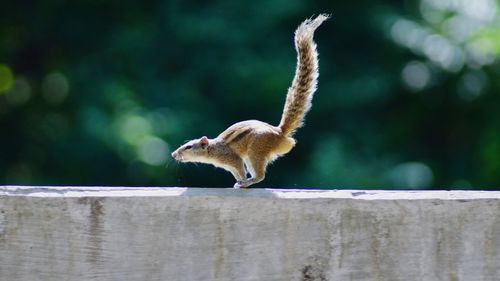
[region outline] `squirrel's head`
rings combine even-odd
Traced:
[[[206,158],[208,154],[209,140],[205,135],[202,138],[189,141],[177,149],[171,154],[174,159],[180,162],[201,162],[202,159]]]

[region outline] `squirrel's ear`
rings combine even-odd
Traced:
[[[208,144],[209,142],[207,137],[205,136],[204,136],[200,139],[200,143],[203,148],[205,148]]]

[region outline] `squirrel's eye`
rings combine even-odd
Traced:
[[[189,145],[185,147],[185,150],[188,150],[192,148],[192,145]]]

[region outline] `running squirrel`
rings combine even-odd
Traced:
[[[267,165],[280,156],[285,155],[295,146],[296,142],[292,137],[296,130],[303,125],[304,118],[311,106],[311,101],[317,86],[318,74],[318,55],[313,37],[315,30],[330,16],[322,13],[314,19],[308,19],[301,23],[295,32],[295,46],[297,53],[297,63],[295,75],[287,94],[284,109],[280,123],[277,127],[264,122],[253,120],[238,122],[228,128],[215,138],[211,140],[205,136],[189,141],[180,147],[171,154],[174,159],[180,162],[195,162],[211,164],[231,172],[237,181],[233,188],[244,188],[264,180]],[[246,178],[249,172],[250,177]]]

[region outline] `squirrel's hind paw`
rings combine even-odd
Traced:
[[[235,189],[245,188],[248,187],[249,184],[245,181],[244,180],[240,180],[236,182],[233,187]]]

